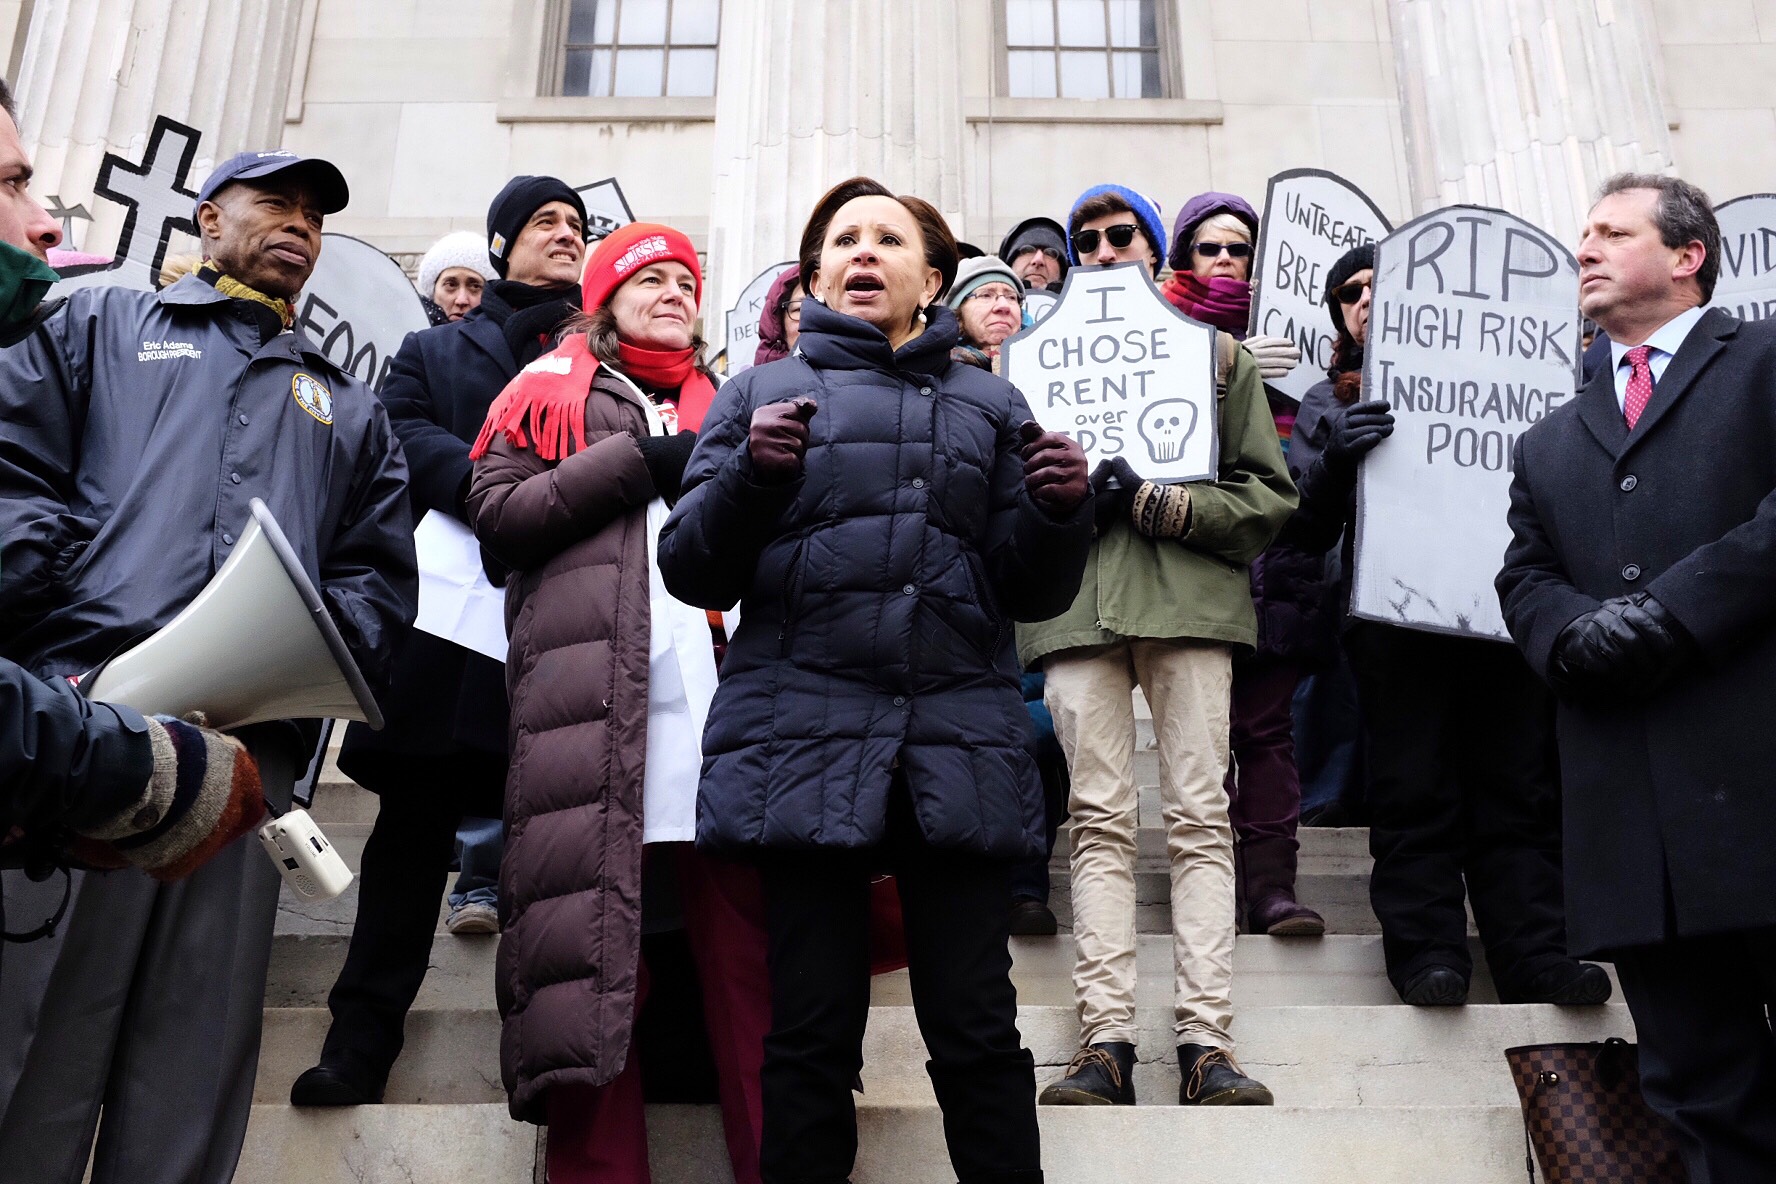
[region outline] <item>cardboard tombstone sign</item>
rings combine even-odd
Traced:
[[[759,323],[769,291],[778,276],[794,264],[789,260],[768,267],[747,284],[734,307],[726,311],[726,334],[727,376],[731,378],[752,367],[759,340]]]
[[[1493,582],[1511,536],[1506,520],[1514,445],[1519,434],[1574,397],[1579,382],[1578,262],[1556,239],[1512,214],[1480,207],[1455,206],[1420,217],[1396,230],[1378,246],[1364,369],[1364,400],[1386,400],[1395,416],[1395,431],[1360,464],[1351,611],[1357,616],[1429,631],[1508,640]]]
[[[112,152],[104,155],[94,187],[95,194],[128,208],[113,259],[104,264],[70,267],[61,273],[63,277],[50,291],[51,300],[83,287],[114,286],[154,290],[175,232],[195,236],[196,185],[202,178],[191,174],[202,132],[164,116],[156,116],[140,164]]]
[[[1041,322],[1006,340],[1001,347],[1002,374],[1023,392],[1039,424],[1072,437],[1085,451],[1089,466],[1120,456],[1142,477],[1157,482],[1180,482],[1214,477],[1218,462],[1215,368],[1216,330],[1186,317],[1161,296],[1145,263],[1131,262],[1098,267],[1077,266],[1069,270],[1058,304]]]
[[[296,300],[296,324],[331,362],[378,389],[394,355],[408,334],[429,328],[429,320],[419,295],[397,262],[372,245],[349,235],[325,232],[315,270]]]
[[[1272,388],[1298,401],[1326,375],[1336,338],[1324,302],[1327,276],[1332,266],[1352,248],[1385,238],[1392,226],[1366,194],[1336,174],[1316,169],[1295,169],[1276,174],[1269,182],[1252,274],[1255,286],[1250,333],[1294,340],[1301,350],[1302,363],[1285,376],[1268,382]]]
[[[1031,320],[1032,324],[1040,324],[1054,309],[1058,303],[1058,295],[1046,289],[1029,289],[1024,292],[1024,310]]]
[[[1715,210],[1721,233],[1721,267],[1710,306],[1722,308],[1747,321],[1776,317],[1776,194],[1756,194],[1733,199],[1717,206]]]
[[[595,243],[621,227],[636,220],[616,179],[612,177],[587,185],[575,187],[585,205],[587,214],[586,235],[588,243]]]

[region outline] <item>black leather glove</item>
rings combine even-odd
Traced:
[[[1605,698],[1641,699],[1652,694],[1695,656],[1697,645],[1680,623],[1648,592],[1643,591],[1611,599],[1568,624],[1555,639],[1548,678],[1556,693],[1568,699]]]
[[[803,396],[762,406],[753,411],[749,427],[748,448],[754,475],[761,484],[774,484],[792,481],[801,476],[804,456],[810,436],[808,423],[818,410],[817,400]]]
[[[681,431],[673,435],[640,437],[637,442],[657,493],[670,504],[676,503],[682,483],[684,471],[697,441],[696,432]]]
[[[1094,516],[1097,534],[1103,535],[1116,520],[1128,518],[1136,490],[1143,481],[1124,458],[1119,457],[1101,462],[1091,474],[1090,483],[1095,497]]]
[[[1395,419],[1385,401],[1372,400],[1354,404],[1334,421],[1323,455],[1328,466],[1351,473],[1359,461],[1392,433]]]

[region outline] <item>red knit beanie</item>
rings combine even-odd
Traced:
[[[661,224],[631,223],[613,232],[598,244],[587,263],[582,280],[582,309],[589,313],[605,304],[616,289],[636,272],[647,266],[669,260],[680,262],[691,271],[696,289],[696,301],[700,307],[702,278],[697,254],[689,238],[681,232]]]

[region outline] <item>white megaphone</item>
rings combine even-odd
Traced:
[[[380,730],[384,719],[357,665],[288,540],[263,502],[255,497],[250,504],[252,518],[228,559],[189,605],[157,633],[82,678],[79,689],[87,698],[128,706],[147,714],[185,715],[202,711],[211,727],[226,731],[278,719],[325,718],[359,721]]]

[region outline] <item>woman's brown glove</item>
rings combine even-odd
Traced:
[[[760,483],[777,484],[792,481],[801,475],[804,456],[809,439],[808,423],[819,408],[815,399],[805,397],[768,404],[756,409],[751,417],[748,446],[753,472]]]
[[[265,815],[265,805],[257,765],[237,738],[166,715],[147,720],[153,763],[151,776],[140,797],[125,810],[84,832],[74,852],[94,866],[138,866],[159,881],[177,880],[194,872],[230,842],[254,829]]]
[[[1091,493],[1086,457],[1079,445],[1069,437],[1061,433],[1043,430],[1035,421],[1025,421],[1019,428],[1026,487],[1033,502],[1052,517],[1064,517],[1076,510]]]

